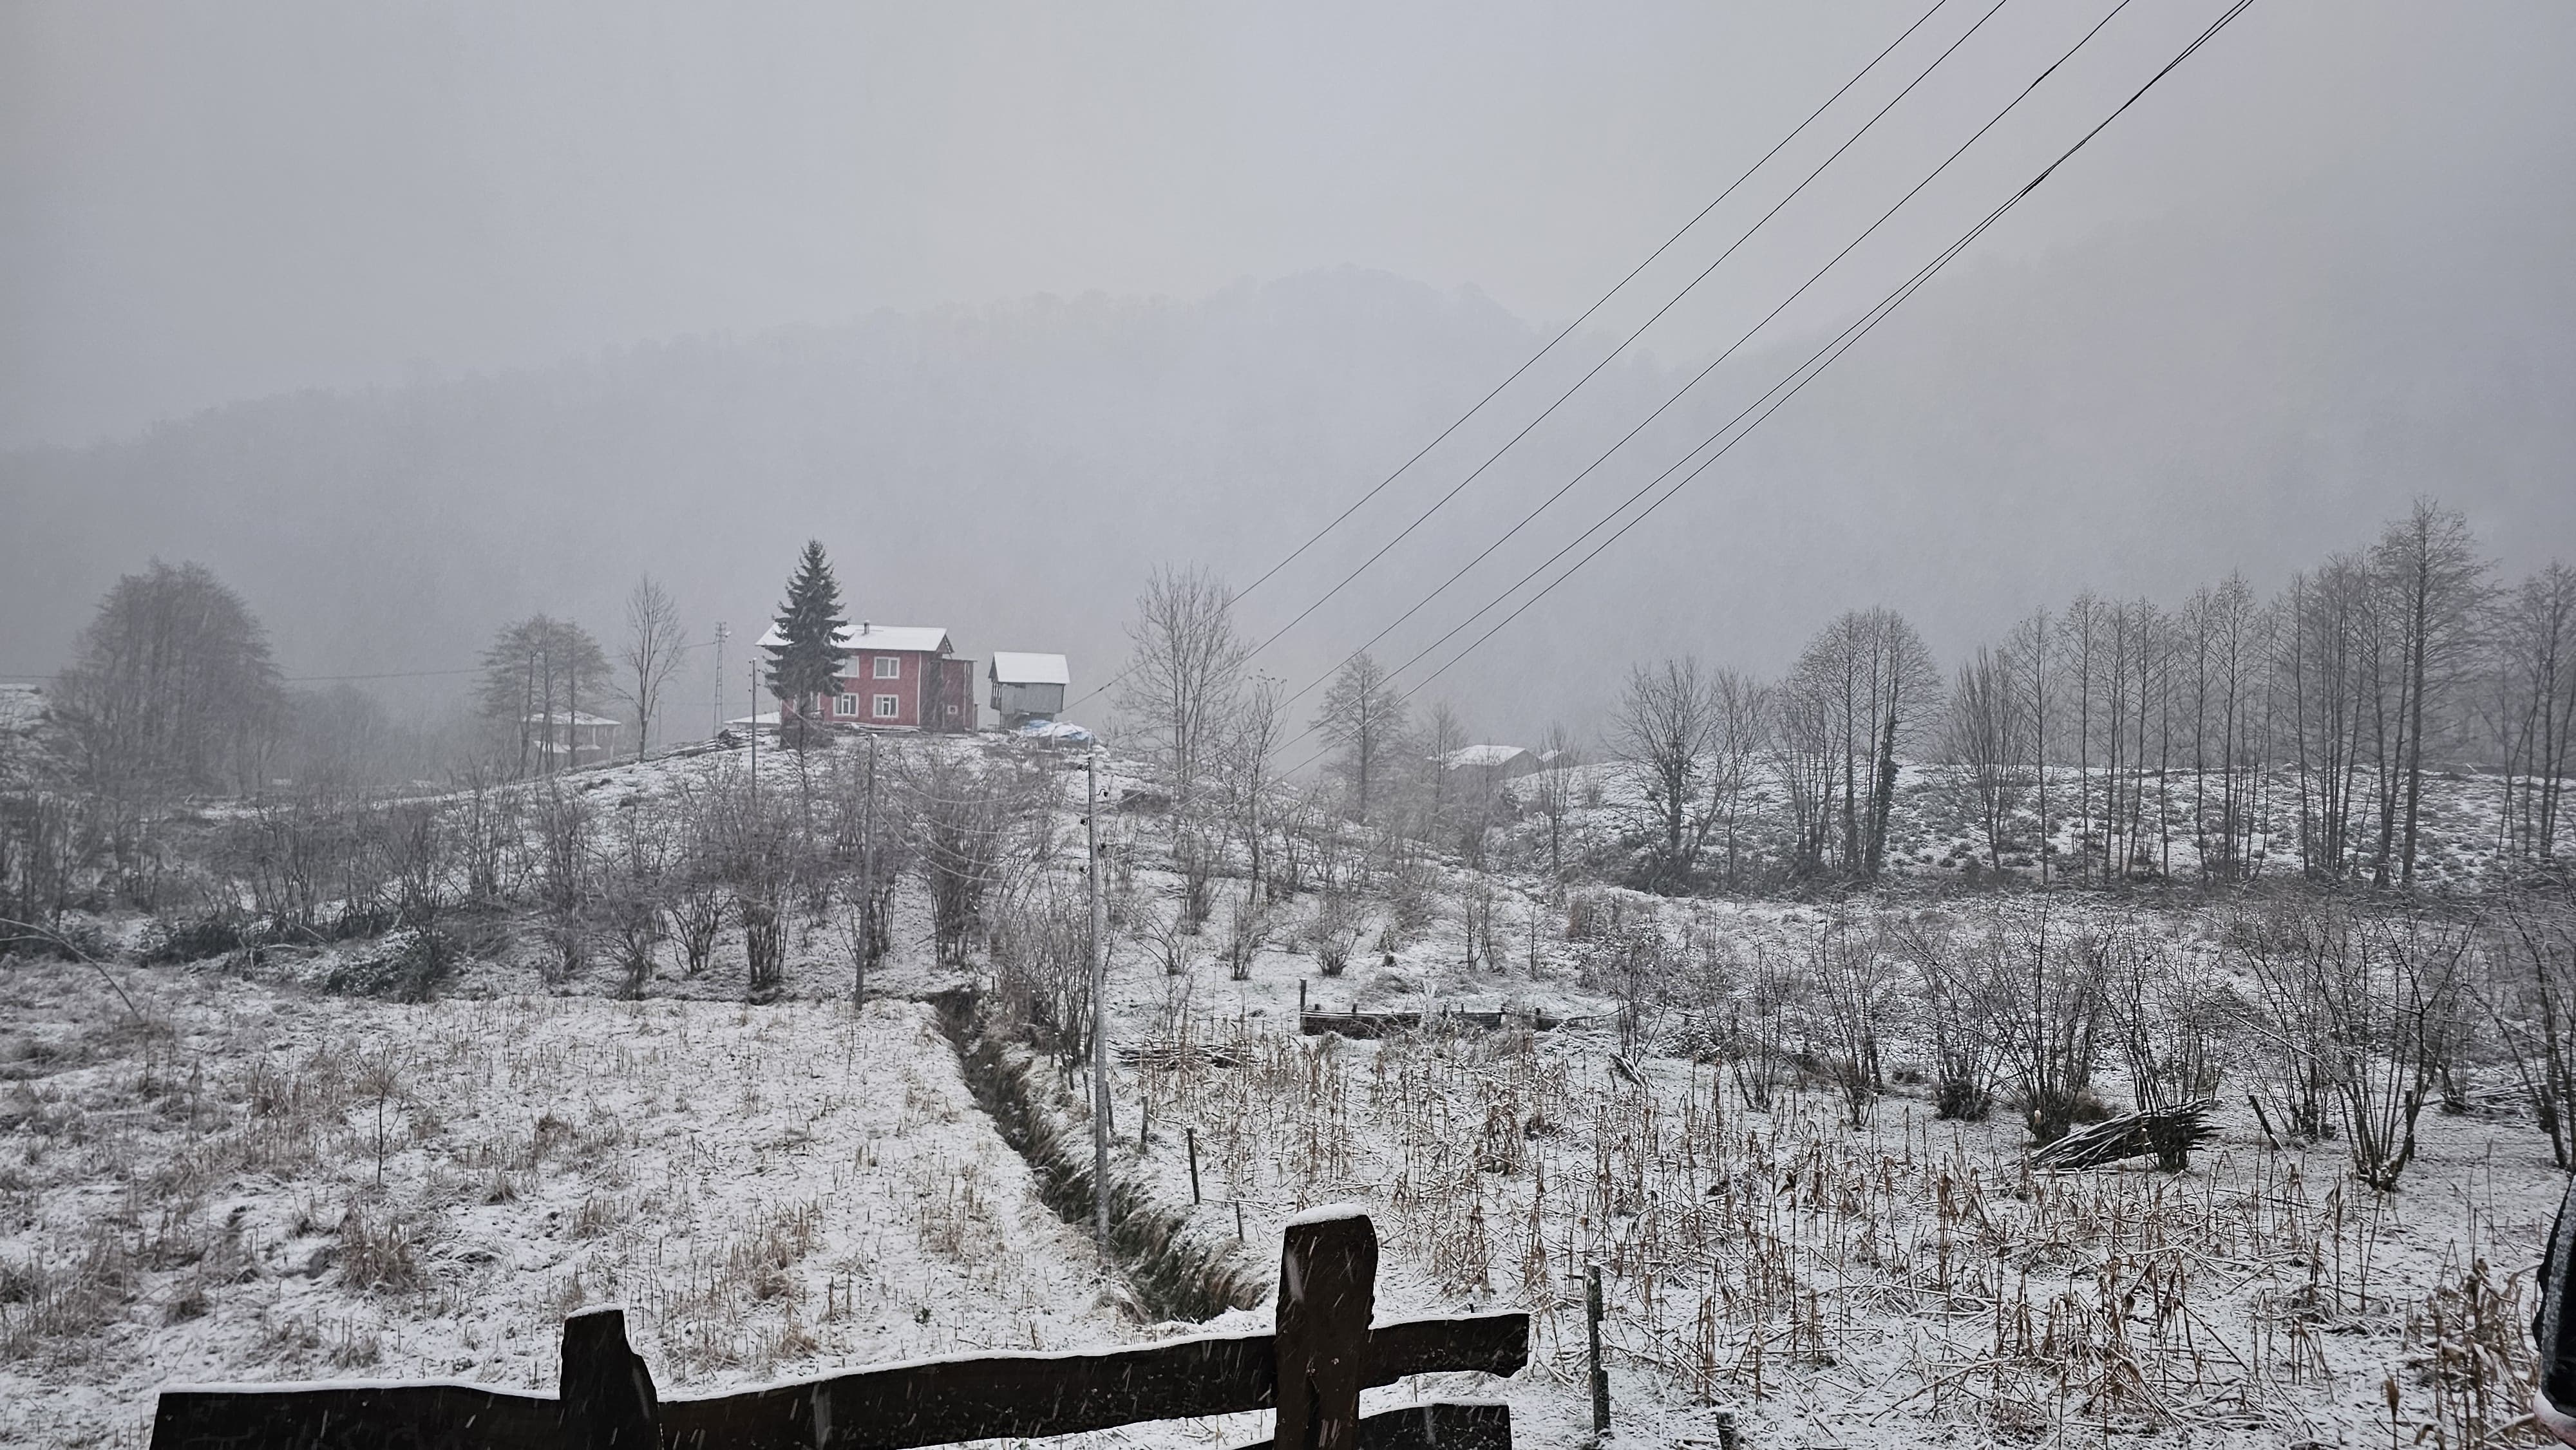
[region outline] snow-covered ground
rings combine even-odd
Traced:
[[[1791,1087],[1757,1111],[1675,1012],[1624,1045],[1565,911],[1524,874],[1422,865],[1422,918],[1399,927],[1383,872],[1347,975],[1326,978],[1311,950],[1312,897],[1263,909],[1248,980],[1229,979],[1220,945],[1245,883],[1220,877],[1206,933],[1180,942],[1150,940],[1180,891],[1159,817],[1111,818],[1126,923],[1113,946],[1110,1018],[1131,1059],[1114,1074],[1117,1172],[1198,1245],[1267,1283],[1286,1219],[1325,1202],[1366,1205],[1382,1239],[1381,1316],[1518,1307],[1536,1315],[1531,1370],[1502,1386],[1469,1375],[1372,1391],[1370,1409],[1418,1395],[1505,1393],[1524,1444],[1571,1444],[1584,1435],[1582,1272],[1603,1268],[1617,1434],[1629,1444],[1715,1443],[1726,1414],[1758,1445],[2073,1442],[2150,1429],[2213,1445],[2373,1444],[2423,1425],[2504,1424],[2538,1241],[2561,1184],[2540,1133],[2511,1114],[2423,1117],[2421,1154],[2395,1195],[2352,1186],[2338,1146],[2271,1148],[2230,1079],[2220,1137],[2187,1170],[2032,1174],[2018,1122],[1935,1123],[1902,1036],[1889,1041],[1892,1090],[1854,1130],[1834,1097]],[[0,1404],[0,1442],[139,1444],[161,1382],[417,1376],[550,1388],[565,1310],[615,1300],[665,1391],[701,1391],[939,1352],[1103,1346],[1162,1333],[1039,1196],[1037,1181],[977,1106],[926,996],[977,978],[934,963],[918,901],[908,901],[875,1000],[854,1011],[835,931],[790,931],[785,1000],[748,1007],[738,929],[695,977],[667,959],[640,1002],[618,1002],[608,964],[549,988],[528,938],[498,931],[429,1004],[400,1005],[326,991],[377,946],[362,941],[160,968],[130,963],[153,933],[132,919],[99,924],[128,961],[0,963]],[[1591,899],[1680,943],[1787,941],[1819,908],[1766,902],[1672,903],[1601,889]],[[1533,1009],[1565,1025],[1363,1041],[1300,1034],[1300,1001],[1327,1009]],[[578,776],[602,807],[647,807],[743,762],[732,751]],[[1113,1431],[1101,1443],[1212,1446],[1258,1439],[1263,1417]],[[1083,1077],[1027,1059],[1039,1108],[1085,1134]],[[1468,966],[1467,896],[1492,892],[1498,960]],[[2185,905],[2121,903],[2164,922],[2181,950],[2208,939]],[[762,754],[763,792],[795,792],[799,761]],[[1056,834],[1074,839],[1080,774],[1068,773]],[[1267,1307],[1229,1313],[1210,1328],[1266,1326]],[[1917,914],[1919,894],[1849,908]]]
[[[1519,1307],[1535,1312],[1533,1367],[1507,1391],[1533,1444],[1573,1443],[1585,1430],[1583,1268],[1604,1266],[1617,1427],[1647,1443],[1716,1443],[1722,1413],[1767,1446],[2078,1441],[2125,1431],[2173,1430],[2202,1445],[2368,1444],[2390,1432],[2385,1385],[2396,1383],[2405,1437],[2427,1423],[2500,1425],[2518,1414],[2522,1389],[2496,1381],[2527,1370],[2531,1271],[2565,1180],[2528,1120],[2424,1112],[2418,1156],[2398,1193],[2376,1194],[2350,1183],[2340,1143],[2272,1149],[2238,1087],[2191,1169],[2032,1173],[2015,1114],[1975,1124],[1935,1121],[1927,1087],[1896,1085],[1855,1131],[1831,1093],[1784,1090],[1768,1112],[1750,1108],[1724,1068],[1649,1049],[1623,1056],[1604,996],[1581,989],[1554,942],[1541,978],[1459,971],[1460,943],[1436,928],[1396,958],[1323,982],[1305,956],[1263,953],[1249,982],[1203,982],[1191,1037],[1216,1049],[1120,1076],[1121,1156],[1201,1233],[1230,1233],[1238,1201],[1253,1246],[1309,1204],[1353,1200],[1375,1214],[1383,1244],[1381,1314]],[[1566,1027],[1360,1041],[1294,1035],[1300,979],[1319,1006],[1536,1008],[1578,1019]],[[1161,969],[1139,954],[1118,985],[1125,1034],[1167,1040]],[[1790,910],[1719,908],[1730,934],[1773,934]],[[2481,1387],[2462,1366],[2478,1325],[2493,1348]],[[1204,1202],[1189,1208],[1188,1142],[1195,1130]]]
[[[588,1303],[624,1302],[636,1344],[665,1390],[705,1389],[935,1352],[1096,1344],[1138,1332],[1133,1316],[1100,1289],[1087,1244],[1037,1201],[1029,1173],[972,1102],[930,1007],[912,1002],[736,1004],[516,996],[399,1007],[186,972],[113,970],[135,995],[141,1024],[89,967],[19,961],[0,974],[0,1129],[0,1292],[10,1344],[0,1362],[0,1443],[141,1443],[160,1382],[429,1376],[550,1390],[565,1312]]]

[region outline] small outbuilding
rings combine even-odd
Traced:
[[[1542,768],[1540,758],[1525,748],[1498,744],[1469,745],[1450,752],[1439,759],[1443,770],[1448,772],[1471,771],[1488,780],[1496,782],[1514,779],[1534,773]]]
[[[988,670],[991,687],[990,704],[999,715],[1004,729],[1016,729],[1033,720],[1052,720],[1063,710],[1070,672],[1064,654],[994,651]]]

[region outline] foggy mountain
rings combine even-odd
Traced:
[[[97,446],[0,454],[0,666],[55,668],[104,587],[151,556],[201,560],[249,598],[293,677],[469,667],[496,624],[539,610],[575,616],[613,645],[622,593],[645,570],[670,584],[699,639],[722,617],[733,626],[728,714],[743,705],[742,660],[808,535],[832,550],[854,618],[948,626],[962,652],[1066,650],[1080,691],[1113,671],[1141,577],[1158,562],[1205,563],[1242,586],[1421,446],[1546,338],[1484,297],[1345,268],[1234,286],[1194,300],[1093,297],[867,317],[845,325],[647,346],[542,370],[244,401]],[[1770,672],[1834,611],[1883,602],[1910,613],[1946,659],[2082,587],[2169,600],[2234,568],[2266,591],[2427,492],[2462,508],[2505,566],[2524,569],[2576,539],[2576,282],[2510,297],[2474,236],[2428,265],[2421,237],[2325,235],[2348,214],[2327,206],[2300,225],[2140,224],[2023,261],[1962,261],[1655,517],[1434,687],[1495,735],[1529,735],[1552,714],[1587,724],[1629,662],[1671,651]],[[1320,673],[1653,407],[1699,361],[1623,357],[1394,554],[1259,660],[1297,685]],[[1805,355],[1814,337],[1736,360],[1455,591],[1377,649],[1392,665],[1655,473]],[[1581,337],[1242,607],[1247,632],[1263,638],[1473,467],[1608,345]],[[443,708],[467,683],[451,676],[370,684],[404,708]],[[699,729],[711,684],[702,650],[675,686],[674,728]],[[2565,245],[2548,230],[2513,234],[2513,251]]]

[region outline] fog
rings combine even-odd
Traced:
[[[1132,598],[1155,563],[1200,563],[1245,583],[1440,433],[1920,14],[1923,6],[979,8],[19,4],[0,14],[0,673],[50,673],[108,584],[152,556],[201,560],[250,600],[293,677],[462,671],[501,622],[544,609],[613,635],[619,598],[646,571],[671,584],[696,636],[728,620],[738,665],[807,536],[832,549],[854,617],[948,626],[962,651],[1067,650],[1079,692],[1115,670]],[[2576,96],[2563,81],[2576,13],[2556,5],[2332,5],[2263,0],[1677,500],[1434,686],[1492,734],[1590,715],[1630,661],[1680,651],[1767,672],[1836,610],[1882,602],[1907,612],[1946,659],[2080,588],[2169,599],[2236,568],[2268,588],[2428,493],[2462,509],[2508,571],[2564,555],[2576,534]],[[1584,465],[1829,258],[2101,16],[2009,3],[1737,256],[1430,523],[1256,662],[1297,685],[1326,669]],[[1479,572],[1379,646],[1390,663],[1413,653],[1723,421],[2115,107],[2220,9],[2128,10],[1777,323]],[[1483,460],[1780,198],[1903,82],[1875,77],[1517,385],[1314,551],[1242,602],[1246,630],[1264,638]],[[1909,76],[1987,7],[1939,10],[1896,66]],[[369,682],[408,709],[444,709],[464,675]]]

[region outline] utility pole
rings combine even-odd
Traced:
[[[1109,1231],[1110,1201],[1108,1144],[1109,1140],[1108,1019],[1106,996],[1106,967],[1107,955],[1105,902],[1101,888],[1102,859],[1098,829],[1099,789],[1097,748],[1086,759],[1088,864],[1086,873],[1089,896],[1091,937],[1092,1035],[1095,1237],[1104,1272],[1110,1260]]]
[[[715,667],[713,678],[712,720],[710,740],[722,733],[724,726],[722,699],[722,685],[725,646],[729,638],[729,629],[726,622],[719,620],[714,631]]]
[[[866,968],[875,951],[880,925],[877,919],[879,898],[876,871],[876,836],[874,823],[877,789],[877,734],[871,729],[867,735],[868,750],[865,804],[863,808],[863,841],[861,917],[861,942],[857,982],[853,1001],[863,1005]]]
[[[757,817],[758,804],[757,800],[758,720],[757,700],[759,691],[759,665],[756,657],[747,662],[751,685],[750,768],[750,804],[753,815]]]

